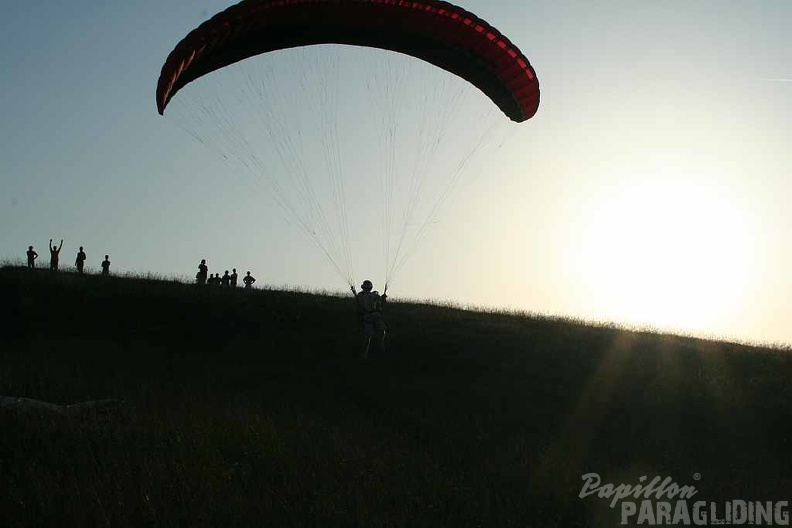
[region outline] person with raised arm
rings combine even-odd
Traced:
[[[59,263],[59,254],[61,250],[63,243],[63,239],[60,240],[60,245],[56,248],[53,244],[51,238],[49,242],[50,258],[50,269],[54,271],[58,271]]]

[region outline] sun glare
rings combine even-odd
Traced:
[[[755,253],[752,249],[753,236],[750,216],[735,196],[705,177],[663,173],[632,178],[616,188],[604,189],[601,197],[584,216],[575,273],[582,286],[595,300],[597,313],[608,319],[669,329],[689,331],[727,332],[730,322],[738,318],[755,272]]]

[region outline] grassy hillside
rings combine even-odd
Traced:
[[[111,398],[124,400],[117,408],[73,417],[53,417],[15,410],[0,410],[0,526],[613,526],[620,512],[598,497],[578,498],[584,473],[599,472],[604,482],[636,484],[640,475],[671,477],[680,485],[696,485],[699,500],[790,500],[792,488],[792,387],[792,356],[787,351],[582,325],[565,321],[402,303],[388,305],[389,350],[364,362],[356,360],[361,338],[351,298],[273,291],[222,291],[165,281],[87,276],[7,268],[0,270],[0,292],[5,309],[0,347],[0,396],[19,396],[61,404]]]

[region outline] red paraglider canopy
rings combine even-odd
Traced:
[[[486,22],[458,6],[438,0],[244,0],[213,17],[188,34],[169,55],[162,69],[157,88],[157,109],[162,115],[171,98],[188,83],[208,73],[253,56],[274,50],[318,44],[347,44],[387,49],[420,58],[463,78],[480,89],[513,121],[522,122],[532,117],[538,109],[540,91],[535,72],[526,58],[514,44]]]

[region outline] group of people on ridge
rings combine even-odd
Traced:
[[[59,257],[63,244],[62,238],[59,245],[54,245],[51,238],[49,242],[50,260],[49,269],[55,271],[59,271]],[[82,245],[80,246],[75,261],[75,266],[79,274],[84,274],[84,268],[87,256]],[[27,260],[27,267],[30,269],[35,269],[36,260],[39,256],[31,244],[26,252]],[[110,263],[108,255],[104,255],[104,260],[101,264],[102,271],[101,275],[109,275]]]
[[[196,275],[196,281],[198,285],[204,285],[228,287],[237,287],[238,279],[237,271],[234,267],[231,275],[227,269],[222,277],[217,273],[212,275],[208,275],[208,267],[205,259],[202,259]],[[245,289],[250,289],[256,280],[248,270],[246,276],[242,279]]]

